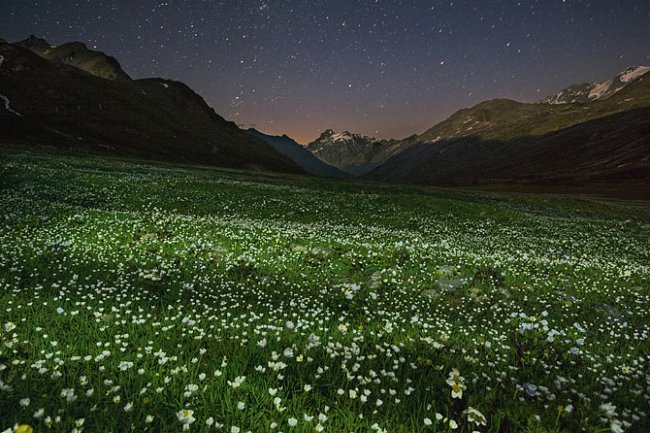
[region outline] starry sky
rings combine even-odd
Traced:
[[[576,82],[603,81],[632,65],[650,64],[650,0],[475,0],[471,1],[403,0],[136,0],[1,0],[0,5],[0,36],[13,42],[34,34],[56,44],[76,40],[116,57],[133,79],[155,76],[183,81],[204,97],[218,113],[244,127],[254,125],[263,132],[289,135],[303,144],[315,139],[323,129],[348,130],[382,138],[401,138],[426,130],[457,110],[497,96],[532,102]]]

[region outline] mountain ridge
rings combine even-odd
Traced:
[[[58,46],[49,43],[44,39],[31,35],[26,39],[15,43],[14,45],[21,46],[28,49],[41,57],[51,61],[59,62],[76,67],[98,77],[113,80],[131,80],[131,78],[122,68],[118,60],[102,52],[89,49],[83,42],[69,42]]]
[[[588,103],[597,100],[604,100],[618,92],[637,79],[650,72],[650,66],[631,66],[608,80],[601,82],[588,82],[571,85],[554,95],[543,98],[540,102],[550,104]]]
[[[468,184],[498,182],[585,182],[591,179],[606,179],[611,183],[620,175],[620,182],[633,179],[637,181],[650,180],[650,78],[638,77],[606,98],[583,103],[564,104],[524,103],[503,99],[485,101],[467,109],[462,109],[410,141],[400,143],[401,151],[365,176],[366,179],[433,184]],[[608,151],[617,157],[610,160],[602,156]],[[531,157],[542,162],[536,164],[530,162]],[[566,154],[563,160],[558,160],[558,155]],[[564,172],[560,173],[559,166],[565,167]],[[528,167],[528,172],[522,172],[523,167]],[[573,176],[568,166],[574,168]]]
[[[532,104],[505,99],[492,99],[458,111],[421,134],[401,140],[379,140],[362,134],[326,129],[312,142],[303,147],[286,136],[271,136],[255,130],[243,131],[216,113],[201,97],[182,82],[159,79],[131,80],[114,58],[75,42],[56,46],[33,36],[15,44],[0,43],[0,143],[25,142],[160,159],[248,168],[259,168],[337,178],[359,177],[376,180],[424,183],[455,182],[477,182],[508,179],[507,171],[512,179],[569,179],[568,171],[561,173],[553,167],[548,152],[563,153],[558,143],[580,149],[585,153],[567,153],[566,162],[573,164],[580,179],[594,179],[607,173],[610,179],[632,173],[645,180],[650,162],[639,149],[650,148],[650,133],[643,118],[650,104],[650,66],[631,66],[606,82],[574,84],[555,95]],[[603,148],[618,156],[610,161],[602,157]],[[534,165],[525,156],[533,155],[546,163]],[[621,149],[612,148],[600,138],[607,137]],[[521,167],[530,167],[530,174],[520,173]],[[484,161],[492,161],[493,166],[487,168]]]
[[[326,129],[316,139],[304,146],[321,160],[353,176],[361,176],[379,165],[392,154],[393,147],[397,140],[380,140],[365,135],[347,131],[337,132],[331,129]]]
[[[1,43],[0,93],[6,104],[0,103],[0,145],[52,146],[80,152],[101,153],[150,159],[231,167],[305,173],[298,165],[263,141],[247,135],[234,124],[220,116],[197,94],[184,83],[156,78],[139,80],[104,78],[58,59],[48,59],[19,44]]]
[[[307,149],[286,135],[278,136],[274,136],[263,133],[254,128],[250,128],[245,132],[250,135],[261,139],[273,146],[275,150],[286,156],[299,165],[307,172],[316,176],[334,178],[349,178],[350,175],[327,163],[319,159]]]
[[[337,133],[330,129],[325,130],[317,139],[305,146],[319,158],[356,176],[365,176],[400,153],[406,151],[411,147],[423,143],[433,144],[440,141],[451,141],[464,137],[474,136],[484,141],[503,141],[525,136],[539,136],[597,118],[646,105],[649,101],[634,101],[634,99],[618,102],[619,106],[613,108],[604,104],[598,105],[597,102],[604,102],[638,81],[650,70],[648,66],[631,66],[610,79],[601,83],[585,83],[571,85],[552,97],[547,97],[538,102],[527,103],[501,98],[497,98],[480,102],[472,107],[459,110],[420,134],[416,134],[401,140],[379,140],[360,134],[352,134],[347,131]]]

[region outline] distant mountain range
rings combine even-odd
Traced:
[[[650,180],[650,73],[650,66],[630,67],[606,82],[573,85],[537,103],[525,103],[504,99],[489,100],[467,109],[460,110],[423,133],[403,140],[379,140],[359,134],[327,130],[306,147],[321,159],[349,173],[368,179],[396,182],[462,185],[489,183],[557,184],[595,182],[616,182]]]
[[[202,98],[181,82],[161,79],[132,80],[115,59],[76,42],[55,46],[42,39],[33,36],[11,45],[0,38],[0,146],[17,145],[47,146],[81,152],[98,153],[199,164],[300,173],[336,178],[358,177],[389,182],[458,185],[491,184],[574,184],[632,182],[650,185],[650,66],[631,67],[603,83],[584,83],[571,86],[536,103],[525,103],[504,99],[490,100],[459,111],[422,133],[400,140],[380,140],[360,134],[325,130],[317,139],[303,147],[286,136],[271,136],[252,129],[245,132],[215,113]]]
[[[161,79],[131,80],[116,60],[102,53],[89,50],[81,43],[70,43],[56,47],[41,39],[31,37],[27,40],[12,44],[0,41],[0,145],[24,145],[47,146],[85,152],[110,154],[179,162],[302,173],[304,169],[264,141],[249,135],[214,112],[203,99],[183,83]]]
[[[598,100],[603,100],[608,98],[624,88],[638,78],[650,71],[650,67],[646,66],[631,67],[622,72],[611,79],[600,83],[591,83],[591,82],[573,85],[564,89],[555,95],[544,98],[539,102],[553,104],[587,103]]]
[[[380,140],[360,134],[354,134],[347,131],[337,133],[328,128],[315,140],[305,147],[321,160],[354,176],[362,176],[385,161],[397,152],[393,152],[393,146],[397,144],[398,140]]]
[[[261,139],[271,145],[275,150],[289,158],[297,164],[301,166],[306,172],[319,177],[344,178],[350,178],[350,175],[321,160],[304,147],[285,135],[281,136],[273,136],[262,133],[253,128],[246,131],[251,136]]]
[[[612,79],[600,84],[572,86],[540,103],[524,103],[503,99],[490,100],[460,111],[420,135],[397,143],[398,153],[364,176],[374,180],[436,184],[528,183],[533,184],[578,184],[602,182],[644,182],[650,179],[650,75],[644,75],[650,70],[647,66],[628,69]],[[570,102],[577,98],[580,102]]]

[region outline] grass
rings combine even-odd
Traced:
[[[566,432],[649,431],[648,415],[650,292],[650,211],[646,205],[582,197],[515,194],[348,183],[291,176],[4,151],[0,161],[0,431],[25,424],[37,431],[117,432],[136,431],[315,432]]]

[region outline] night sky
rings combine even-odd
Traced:
[[[218,113],[246,128],[252,124],[265,133],[287,134],[302,143],[313,140],[323,129],[348,130],[383,138],[400,138],[426,130],[458,109],[498,96],[532,102],[576,82],[605,80],[631,65],[650,64],[650,0],[433,1],[329,0],[170,0],[165,2],[144,0],[40,0],[1,0],[0,5],[0,37],[16,42],[32,33],[56,44],[77,40],[117,58],[133,78],[156,76],[183,81],[203,96]]]

